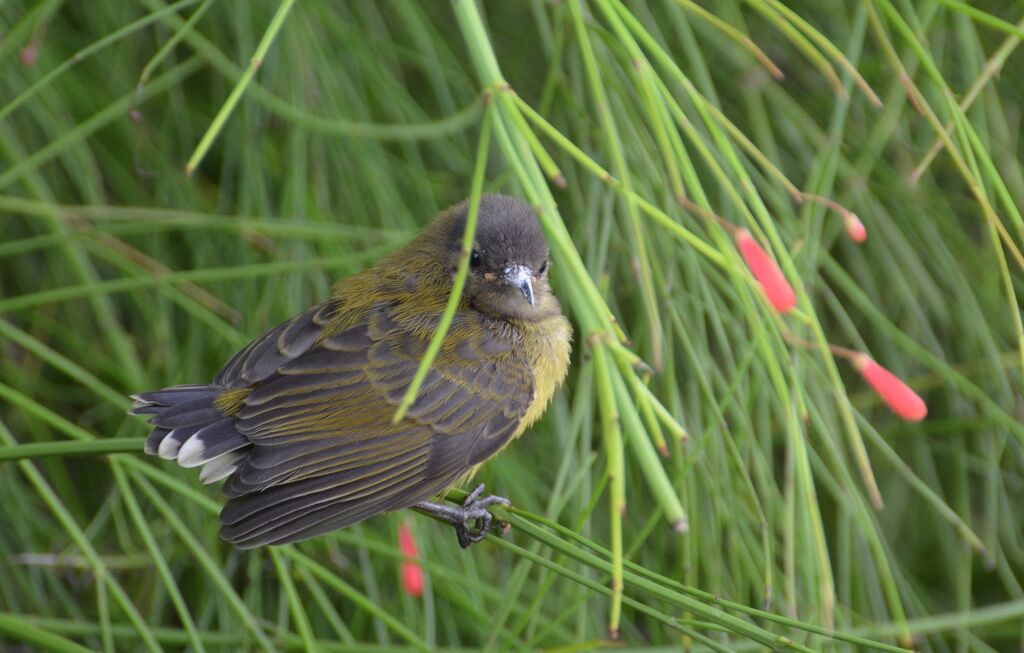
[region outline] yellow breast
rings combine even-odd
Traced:
[[[543,415],[554,393],[564,380],[567,374],[570,362],[572,329],[567,319],[561,313],[545,320],[518,325],[524,338],[523,347],[534,375],[534,395],[533,400],[516,432],[502,448],[502,450],[521,435]],[[464,484],[475,475],[482,463],[473,467],[452,486],[454,487]]]
[[[534,398],[516,435],[517,436],[541,417],[546,409],[554,393],[564,380],[567,374],[570,360],[572,329],[567,319],[563,315],[559,314],[542,321],[520,325],[524,340],[524,348],[534,376]]]

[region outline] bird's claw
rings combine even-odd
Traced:
[[[461,519],[455,526],[458,540],[461,547],[465,549],[474,543],[481,541],[486,537],[490,530],[493,519],[493,515],[489,512],[488,507],[496,504],[508,507],[512,504],[508,499],[494,495],[482,496],[485,486],[481,484],[468,494],[461,507]],[[466,527],[469,521],[473,521],[473,528]],[[503,526],[502,533],[506,530]]]
[[[487,508],[494,505],[511,506],[511,502],[505,498],[493,495],[482,496],[485,487],[482,483],[467,495],[461,506],[454,506],[444,503],[422,502],[412,507],[454,525],[460,546],[465,548],[484,539],[491,530],[493,517]],[[500,534],[507,532],[509,525],[499,520]],[[472,527],[467,526],[467,522],[472,522]]]

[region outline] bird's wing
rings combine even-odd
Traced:
[[[230,499],[221,516],[224,537],[244,547],[296,541],[351,524],[376,513],[403,508],[433,497],[503,446],[516,431],[533,397],[533,372],[514,344],[512,332],[495,331],[474,314],[459,314],[406,417],[397,423],[391,421],[428,345],[428,326],[436,323],[437,315],[411,315],[391,306],[372,310],[360,324],[322,339],[285,363],[255,386],[236,415],[236,428],[253,443],[252,452],[224,487]],[[261,368],[240,361],[239,370]],[[282,330],[281,334],[302,333],[302,328]]]
[[[232,357],[223,367],[214,379],[213,385],[228,388],[244,388],[264,380],[277,372],[281,366],[307,351],[321,336],[332,315],[338,310],[340,301],[334,299],[316,305],[272,329],[252,342]]]

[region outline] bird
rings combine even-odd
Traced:
[[[207,384],[178,385],[133,395],[131,414],[146,416],[151,426],[144,450],[187,468],[202,467],[198,477],[206,484],[222,481],[226,500],[219,517],[221,537],[241,549],[298,542],[349,526],[375,515],[412,508],[452,524],[463,549],[486,537],[491,523],[490,505],[511,505],[504,496],[483,496],[484,485],[477,486],[459,506],[439,502],[445,492],[469,481],[481,465],[501,451],[541,417],[570,367],[572,328],[549,284],[550,251],[535,210],[523,200],[499,194],[482,194],[465,285],[447,335],[415,398],[399,421],[393,419],[448,304],[462,252],[469,207],[467,199],[439,213],[408,245],[386,256],[370,268],[338,281],[327,299],[266,332],[236,353]]]

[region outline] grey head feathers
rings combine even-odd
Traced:
[[[513,197],[496,194],[482,195],[475,233],[474,248],[478,254],[481,271],[499,273],[511,265],[524,265],[537,272],[548,258],[549,249],[542,229],[534,210],[528,203]],[[468,201],[459,205],[448,235],[448,239],[455,252],[460,248],[468,211]]]

